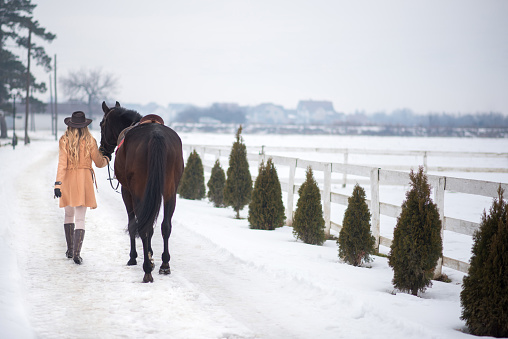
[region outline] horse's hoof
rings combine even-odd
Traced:
[[[169,264],[162,264],[159,270],[159,274],[163,274],[167,275],[171,274],[171,270],[170,269]]]
[[[137,265],[137,263],[136,259],[130,259],[127,264],[129,266]]]
[[[143,279],[143,283],[149,283],[147,282],[153,283],[153,278],[151,274],[150,273],[146,273]]]

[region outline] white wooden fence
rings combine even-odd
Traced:
[[[472,153],[409,151],[353,150],[349,149],[315,148],[300,149],[284,147],[266,147],[248,147],[248,162],[259,162],[268,158],[272,158],[275,165],[285,166],[289,168],[288,182],[281,180],[282,191],[287,193],[286,209],[287,225],[292,226],[294,203],[294,196],[298,191],[299,185],[295,184],[295,173],[297,168],[305,169],[310,166],[314,172],[323,172],[323,177],[321,193],[322,197],[326,232],[330,234],[330,228],[339,231],[342,226],[335,220],[331,220],[331,203],[347,206],[349,196],[332,191],[332,173],[341,173],[343,178],[342,185],[346,186],[348,174],[367,179],[370,184],[370,195],[371,199],[367,201],[372,216],[371,221],[372,233],[376,240],[376,248],[380,245],[390,247],[392,240],[380,235],[380,221],[381,215],[397,218],[401,212],[401,207],[380,201],[379,185],[406,185],[410,182],[408,173],[392,169],[384,169],[376,167],[348,164],[348,155],[353,153],[366,155],[371,154],[396,155],[405,156],[409,155],[422,157],[422,164],[426,170],[496,172],[508,172],[508,168],[427,168],[427,160],[429,156],[464,157],[508,158],[508,153]],[[464,179],[442,176],[428,175],[428,180],[433,189],[434,195],[434,201],[437,205],[442,223],[442,236],[444,230],[472,236],[479,227],[479,223],[453,218],[445,216],[444,206],[445,198],[445,191],[450,191],[494,198],[498,196],[497,190],[500,186],[508,192],[508,184],[480,180]],[[206,172],[210,173],[213,163],[205,160],[206,155],[210,155],[217,159],[229,157],[230,146],[222,146],[184,145],[185,159],[192,150],[196,150],[200,154]],[[297,158],[268,154],[274,152],[299,152],[343,153],[344,163],[312,161]],[[441,265],[467,273],[469,267],[468,263],[444,256],[436,269],[436,274],[441,274]],[[226,171],[228,162],[221,159],[222,166]],[[250,173],[255,177],[257,173],[257,168]],[[403,168],[407,171],[410,167]]]

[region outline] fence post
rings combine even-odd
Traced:
[[[288,189],[288,193],[286,211],[286,223],[288,226],[292,226],[293,218],[293,202],[295,176],[295,173],[297,165],[297,159],[292,159],[295,160],[291,162],[289,166],[289,174]]]
[[[372,217],[371,222],[371,230],[372,234],[375,238],[375,245],[374,247],[377,252],[379,252],[380,236],[380,211],[379,188],[379,168],[373,168],[370,175],[371,193],[371,213]]]
[[[446,177],[440,177],[438,181],[438,186],[434,190],[434,200],[436,204],[438,209],[441,222],[441,238],[444,243],[444,231],[445,227],[444,220],[444,198],[446,182]],[[441,256],[438,261],[436,268],[434,272],[434,278],[437,278],[442,275],[443,253],[441,253]]]
[[[261,162],[267,162],[264,160],[266,160],[264,151],[263,150],[259,153],[258,162],[258,169],[261,164]],[[266,166],[266,163],[265,164]]]
[[[323,200],[324,213],[325,227],[325,233],[327,237],[330,235],[330,231],[331,223],[330,221],[331,217],[331,178],[332,164],[328,163],[324,165],[324,175]]]
[[[347,174],[348,156],[348,149],[345,149],[344,158],[344,162],[343,160],[345,167],[344,165],[343,179],[343,183],[342,187],[345,188],[347,183]]]
[[[428,169],[427,162],[427,151],[424,151],[423,160],[424,171],[426,175]]]

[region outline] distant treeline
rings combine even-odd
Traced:
[[[426,127],[457,128],[503,128],[508,127],[508,115],[496,112],[482,112],[471,114],[437,113],[431,113],[423,115],[415,113],[408,109],[404,109],[394,111],[390,113],[380,112],[370,114],[363,112],[357,112],[350,114],[338,113],[336,118],[332,121],[313,121],[311,125],[362,126]],[[207,108],[200,108],[191,106],[176,115],[174,122],[181,123],[233,123],[242,124],[251,122],[251,115],[255,111],[250,107],[243,107],[236,105],[225,105],[215,104]],[[288,110],[288,120],[283,124],[293,124],[297,125],[303,123],[299,118],[298,112]]]
[[[497,112],[493,112],[469,114],[431,113],[424,115],[415,114],[410,110],[398,110],[390,114],[382,113],[375,113],[371,115],[367,115],[363,113],[356,113],[347,118],[347,122],[364,122],[365,125],[390,126],[409,126],[436,127],[452,127],[467,128],[491,128],[508,127],[508,116]]]

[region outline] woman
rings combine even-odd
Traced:
[[[59,159],[54,192],[56,197],[60,198],[59,206],[64,208],[65,213],[64,222],[64,227],[67,245],[66,258],[72,258],[76,264],[82,264],[80,253],[85,231],[85,215],[87,206],[94,210],[97,206],[93,186],[95,177],[92,165],[92,159],[97,167],[101,168],[107,165],[110,159],[99,152],[96,141],[90,133],[87,126],[91,123],[92,119],[87,119],[82,111],[76,111],[69,117],[65,118],[64,123],[69,127],[59,141]]]

